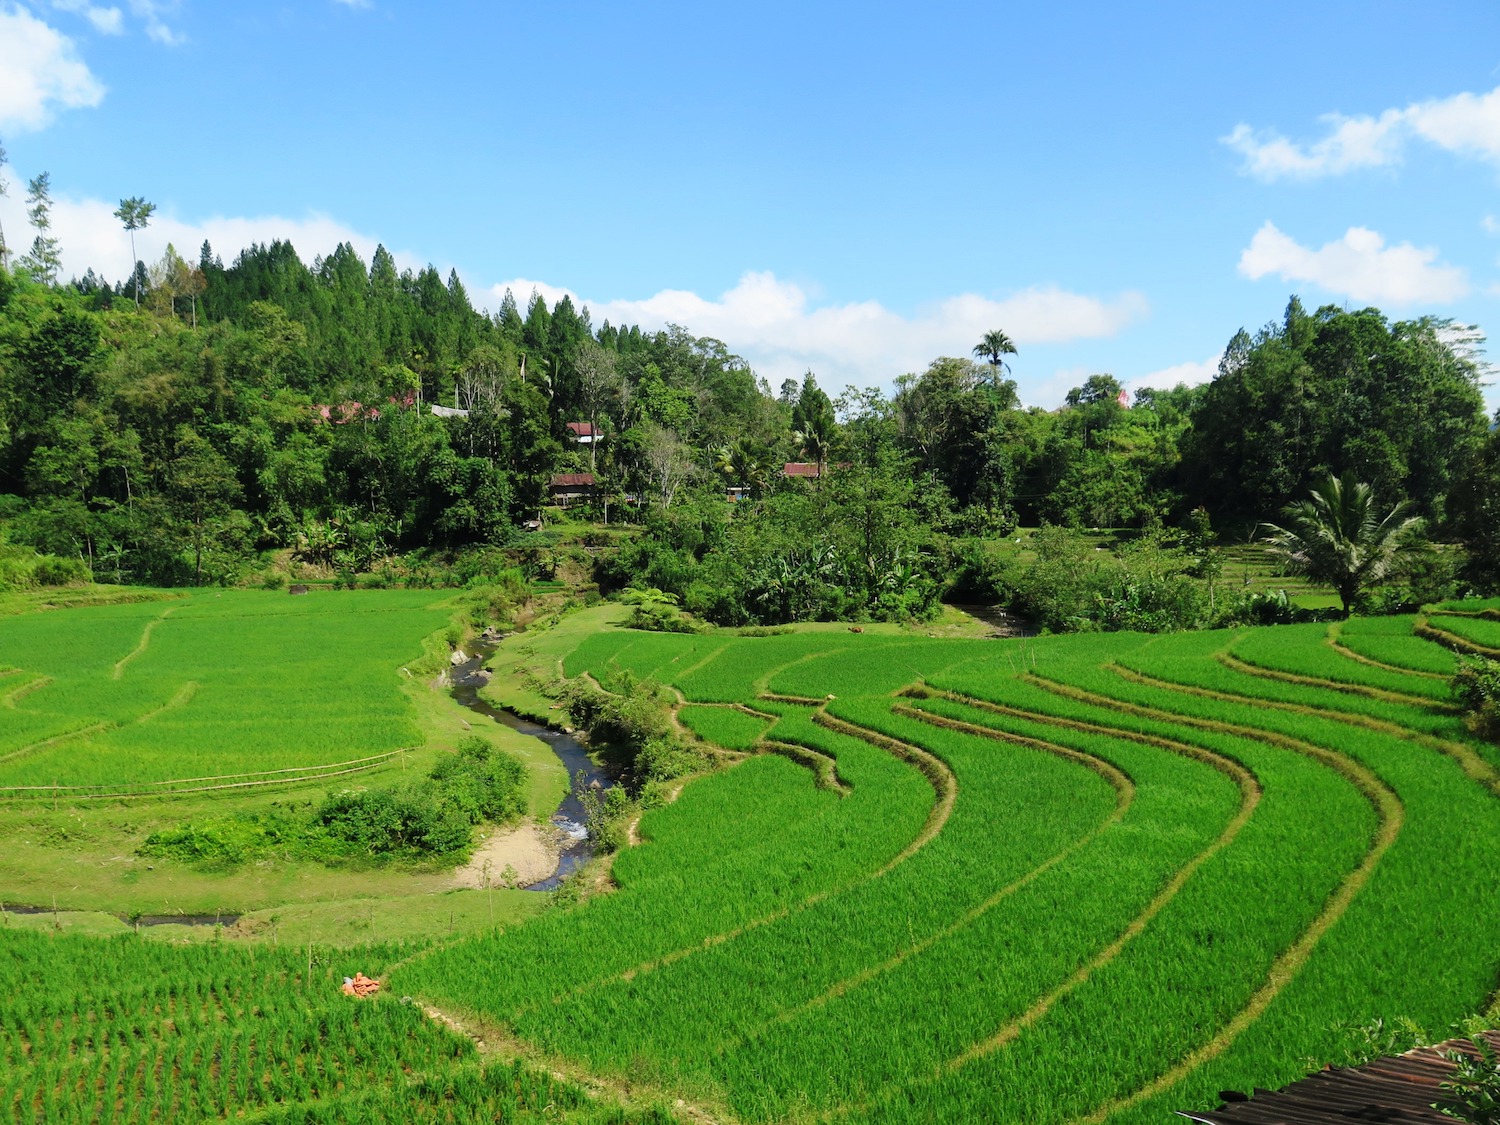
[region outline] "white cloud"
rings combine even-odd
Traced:
[[[22,7],[0,7],[0,130],[37,130],[51,122],[57,108],[93,107],[100,103],[106,90],[76,54],[72,41]]]
[[[1054,286],[1034,287],[1000,300],[967,293],[939,300],[906,317],[874,301],[815,306],[800,285],[778,279],[772,272],[746,272],[734,287],[714,300],[686,290],[663,290],[646,299],[585,300],[570,292],[575,303],[587,303],[596,327],[605,320],[655,329],[673,323],[684,325],[697,335],[721,339],[774,385],[812,369],[825,387],[887,384],[904,372],[920,372],[937,355],[966,355],[985,332],[1002,325],[1021,348],[1023,398],[1036,381],[1023,375],[1026,346],[1112,336],[1148,312],[1146,298],[1132,291],[1107,299],[1067,292]],[[551,304],[568,291],[527,279],[515,279],[475,294],[474,299],[497,309],[506,287],[512,291],[523,314],[533,287]]]
[[[372,7],[372,0],[336,0],[336,2],[353,9],[368,9]]]
[[[1482,230],[1487,234],[1492,235],[1500,234],[1500,222],[1493,214],[1487,214],[1482,217],[1480,225]]]
[[[176,46],[186,41],[186,36],[174,30],[165,22],[164,15],[176,11],[178,5],[177,0],[128,0],[131,13],[144,21],[148,38],[167,46]]]
[[[1342,237],[1315,250],[1301,245],[1267,220],[1243,252],[1238,265],[1240,274],[1255,281],[1274,273],[1284,281],[1296,283],[1308,282],[1356,301],[1383,304],[1441,303],[1455,300],[1469,293],[1468,277],[1464,269],[1436,263],[1437,249],[1416,247],[1408,243],[1387,247],[1380,233],[1361,227],[1351,227]]]
[[[1313,178],[1399,163],[1405,144],[1417,138],[1454,153],[1500,164],[1500,87],[1485,94],[1461,93],[1450,97],[1414,103],[1403,109],[1390,108],[1375,116],[1348,117],[1332,113],[1319,118],[1329,125],[1327,136],[1308,144],[1292,141],[1273,130],[1258,130],[1242,123],[1220,140],[1244,157],[1244,172],[1262,179]]]
[[[135,243],[138,256],[149,264],[161,257],[168,242],[187,260],[196,262],[202,243],[207,240],[228,265],[239,252],[254,243],[288,239],[309,266],[316,256],[331,253],[341,242],[349,242],[368,264],[379,240],[354,230],[328,216],[314,213],[298,219],[282,216],[214,217],[190,223],[158,210],[145,230],[136,232]],[[52,213],[53,230],[60,243],[64,278],[80,276],[90,269],[111,283],[127,279],[133,267],[129,238],[113,213],[118,203],[99,200],[78,200],[57,196]],[[8,198],[0,199],[0,220],[13,253],[20,254],[28,248],[35,232],[27,225],[23,202],[13,190]],[[399,268],[418,270],[426,263],[408,252],[392,251]]]
[[[54,9],[84,15],[98,33],[110,35],[118,35],[123,33],[123,14],[118,7],[102,7],[94,5],[85,0],[51,0]]]
[[[1141,388],[1151,388],[1159,390],[1170,390],[1179,385],[1196,386],[1209,381],[1217,375],[1221,356],[1217,353],[1201,361],[1187,361],[1173,365],[1124,381],[1124,385],[1134,396]]]
[[[1242,123],[1221,141],[1245,157],[1245,171],[1259,179],[1270,180],[1284,177],[1305,178],[1342,173],[1358,168],[1384,165],[1400,160],[1399,113],[1388,111],[1379,118],[1349,118],[1329,114],[1322,119],[1332,125],[1329,136],[1311,145],[1299,145],[1272,131],[1258,131]]]

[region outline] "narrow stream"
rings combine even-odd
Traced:
[[[584,808],[577,795],[579,773],[583,774],[582,785],[608,789],[612,781],[588,756],[582,745],[570,735],[524,719],[510,712],[493,706],[480,697],[478,689],[490,679],[483,666],[497,646],[478,640],[471,646],[475,654],[471,659],[453,667],[450,673],[453,698],[462,705],[517,732],[544,741],[562,763],[570,780],[569,792],[552,816],[551,821],[568,839],[561,852],[557,869],[547,878],[526,886],[526,890],[545,891],[555,889],[565,877],[592,857],[593,847],[587,833]]]

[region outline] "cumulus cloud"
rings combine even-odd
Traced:
[[[1024,401],[1052,402],[1088,375],[1065,371],[1041,377],[1028,372],[1028,348],[1113,336],[1148,314],[1146,298],[1133,290],[1107,297],[1074,293],[1055,286],[1036,286],[999,299],[966,293],[935,301],[906,316],[873,301],[817,304],[803,288],[767,272],[746,272],[734,287],[715,298],[688,291],[667,289],[643,299],[596,299],[536,279],[518,278],[492,285],[464,278],[473,304],[496,312],[508,287],[524,313],[533,289],[552,306],[565,295],[590,308],[593,323],[638,324],[649,331],[680,323],[697,335],[719,338],[774,385],[812,369],[826,388],[887,385],[904,372],[920,372],[938,355],[967,356],[986,331],[1002,326],[1022,350],[1015,363]],[[368,262],[378,241],[326,215],[219,217],[189,222],[159,210],[135,240],[139,256],[148,263],[159,258],[169,241],[186,259],[195,260],[205,239],[227,261],[251,243],[288,239],[306,262],[346,241]],[[116,202],[57,196],[52,218],[62,253],[64,277],[78,276],[91,268],[111,283],[128,277],[132,267],[129,241],[114,213]],[[18,253],[31,241],[22,201],[13,195],[0,201],[0,221]],[[392,249],[399,268],[419,270],[427,263],[414,254]],[[1052,384],[1069,378],[1058,391]]]
[[[289,240],[306,263],[333,251],[341,242],[349,242],[368,264],[380,240],[356,231],[328,216],[316,213],[299,218],[271,215],[251,217],[215,217],[189,222],[158,210],[145,230],[136,232],[136,251],[147,264],[159,259],[170,242],[182,257],[195,262],[206,239],[227,264],[243,249],[256,242],[269,243],[278,239]],[[61,246],[64,278],[80,276],[90,269],[111,283],[127,279],[133,267],[128,236],[113,213],[118,203],[92,199],[79,200],[57,195],[52,213],[53,231]],[[34,233],[27,224],[23,202],[13,190],[8,198],[0,199],[0,220],[12,250],[19,255],[28,248]],[[425,263],[411,253],[392,250],[399,269],[420,270]]]
[[[1244,156],[1246,172],[1260,179],[1307,178],[1343,173],[1360,168],[1385,165],[1398,161],[1400,154],[1400,115],[1394,110],[1377,117],[1346,118],[1338,115],[1327,115],[1321,119],[1330,124],[1329,135],[1309,145],[1298,144],[1272,131],[1256,130],[1242,123],[1221,141]]]
[[[1361,227],[1350,227],[1341,238],[1314,249],[1301,245],[1267,220],[1240,256],[1239,273],[1254,281],[1273,274],[1287,282],[1310,283],[1358,302],[1401,305],[1450,302],[1466,295],[1471,287],[1464,269],[1437,263],[1437,250],[1404,243],[1387,247],[1380,233]]]
[[[57,109],[98,106],[106,90],[77,55],[72,41],[22,7],[0,7],[0,130],[38,130],[51,122]]]
[[[1389,109],[1375,116],[1348,117],[1332,113],[1319,118],[1329,126],[1325,136],[1310,143],[1294,142],[1273,130],[1255,129],[1242,122],[1221,141],[1244,157],[1243,171],[1260,179],[1300,178],[1309,179],[1399,163],[1406,143],[1417,139],[1458,154],[1500,164],[1500,86],[1486,94],[1463,93]]]
[[[1124,385],[1133,395],[1144,387],[1159,390],[1171,390],[1179,385],[1196,386],[1207,382],[1216,377],[1221,356],[1217,353],[1201,361],[1186,361],[1150,372],[1124,381]]]
[[[713,299],[685,290],[664,290],[644,299],[590,300],[569,292],[575,303],[588,304],[594,323],[637,324],[652,330],[676,322],[698,335],[721,339],[774,385],[812,369],[825,387],[886,384],[904,372],[923,370],[936,355],[966,355],[986,331],[1002,325],[1020,348],[1114,335],[1149,311],[1144,295],[1128,291],[1110,299],[1074,293],[1052,286],[1034,287],[1001,299],[966,293],[936,301],[906,316],[871,300],[816,306],[801,286],[777,278],[772,272],[746,272],[733,288]],[[533,288],[552,304],[568,291],[528,279],[516,279],[498,284],[477,298],[497,309],[505,288],[510,288],[523,312]]]

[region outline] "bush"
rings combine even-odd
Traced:
[[[1458,670],[1451,682],[1453,692],[1466,711],[1465,721],[1470,730],[1480,737],[1494,741],[1500,741],[1500,662],[1482,657],[1461,657]]]
[[[682,744],[673,730],[671,693],[653,680],[641,680],[630,672],[620,669],[607,677],[603,691],[582,678],[568,682],[561,698],[574,724],[588,732],[590,741],[614,766],[631,792],[638,793],[648,782],[664,780],[691,772],[702,763],[699,754]]]
[[[208,818],[152,834],[141,848],[142,855],[174,858],[215,867],[229,866],[269,855],[328,861],[361,857],[383,859],[458,855],[470,847],[473,826],[482,821],[504,822],[525,814],[526,769],[520,761],[475,735],[462,740],[455,754],[445,756],[427,777],[398,788],[346,789],[330,792],[310,817],[273,808],[273,812]]]

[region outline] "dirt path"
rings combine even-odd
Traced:
[[[136,648],[115,664],[113,668],[112,677],[115,681],[123,678],[125,669],[130,662],[145,652],[148,648],[152,631],[161,621],[174,612],[177,607],[173,606],[168,608],[144,626],[143,632]]]

